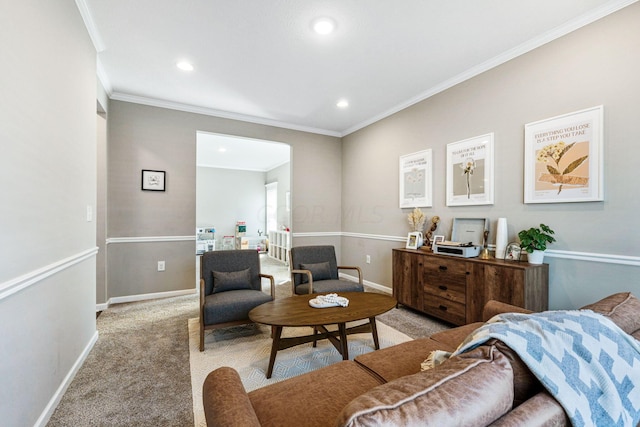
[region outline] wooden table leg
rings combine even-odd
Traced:
[[[339,323],[338,326],[340,338],[340,342],[342,350],[341,352],[343,357],[343,360],[349,360],[348,351],[347,335],[346,330],[345,323]]]
[[[280,339],[282,331],[283,326],[275,326],[272,333],[273,335],[273,339],[271,353],[269,362],[268,369],[266,376],[267,379],[271,378],[275,361],[276,355],[279,348],[280,343]]]
[[[377,350],[380,348],[379,343],[379,342],[375,317],[373,317],[369,318],[372,334],[374,342],[375,349]]]

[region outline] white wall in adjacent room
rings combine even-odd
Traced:
[[[216,239],[220,242],[225,235],[234,236],[236,221],[245,221],[247,226],[246,236],[258,236],[258,230],[265,231],[265,185],[266,173],[260,172],[204,167],[197,167],[196,188],[196,225],[209,227],[214,226],[216,230]]]

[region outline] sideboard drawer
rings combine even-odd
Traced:
[[[423,303],[423,308],[424,312],[433,316],[457,325],[461,325],[466,324],[466,308],[465,304],[457,302],[451,300],[430,295],[425,295]]]
[[[429,282],[425,281],[423,289],[426,294],[453,301],[462,304],[466,304],[466,282],[450,281],[445,281]]]
[[[466,286],[468,273],[465,262],[452,262],[449,260],[437,260],[434,263],[432,259],[423,263],[423,282],[425,286],[429,285],[437,287],[441,286],[445,286],[450,289],[455,289],[461,292],[466,292]]]

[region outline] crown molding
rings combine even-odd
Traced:
[[[181,103],[154,98],[127,94],[118,92],[114,92],[110,95],[110,99],[163,108],[199,114],[234,120],[288,129],[310,133],[337,137],[341,137],[343,133],[328,130],[292,124],[279,121],[241,114]]]
[[[113,90],[110,80],[107,75],[105,71],[99,56],[96,59],[96,71],[97,77],[99,81],[106,93],[108,97],[111,97]]]
[[[95,49],[99,53],[105,50],[105,45],[96,26],[88,6],[86,3],[86,0],[75,0],[76,5],[78,9],[86,27]]]
[[[503,53],[439,84],[412,98],[385,111],[342,132],[342,136],[346,136],[363,128],[377,122],[463,82],[494,68],[574,31],[605,17],[640,0],[621,0],[608,3],[562,25]]]

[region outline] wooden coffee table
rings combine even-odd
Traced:
[[[267,374],[267,378],[271,378],[277,351],[310,342],[315,342],[320,339],[328,339],[343,357],[344,361],[348,359],[347,335],[358,333],[371,332],[373,337],[375,349],[379,349],[379,341],[374,317],[390,310],[396,306],[397,302],[393,297],[384,294],[363,292],[344,292],[338,294],[349,299],[349,305],[345,307],[313,308],[308,302],[319,294],[299,295],[270,301],[255,308],[249,312],[249,318],[254,322],[272,326],[273,341]],[[311,335],[296,337],[281,337],[283,327],[313,327],[315,332]],[[369,323],[347,328],[345,323],[369,318]],[[326,325],[338,325],[338,331],[328,331]]]

